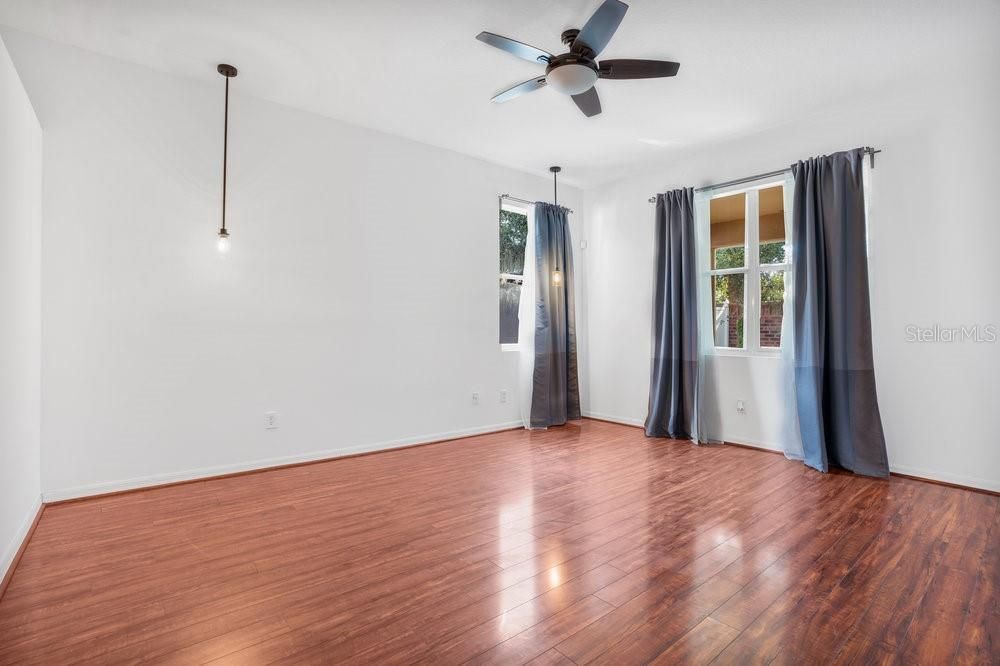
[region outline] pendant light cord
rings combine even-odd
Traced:
[[[557,166],[551,166],[550,171],[553,175],[553,205],[558,207],[558,191],[557,180],[558,174],[561,170],[561,167]],[[555,268],[552,274],[553,285],[557,286],[562,284],[561,271],[559,267],[558,253],[555,262]]]
[[[227,183],[228,134],[228,116],[229,94],[229,77],[225,76],[225,94],[224,117],[224,140],[223,163],[222,211],[222,224],[221,231],[226,231],[226,205]]]

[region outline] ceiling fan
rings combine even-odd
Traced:
[[[569,95],[587,118],[601,113],[600,99],[594,85],[598,79],[637,79],[676,76],[680,63],[667,61],[628,59],[605,60],[597,62],[596,58],[606,46],[622,21],[629,6],[619,0],[605,0],[581,29],[568,29],[561,34],[562,42],[569,47],[569,52],[557,56],[540,49],[506,37],[485,31],[476,36],[478,40],[526,60],[546,65],[545,75],[522,82],[497,94],[492,98],[492,102],[504,102],[547,85],[562,93]]]

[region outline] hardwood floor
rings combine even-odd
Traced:
[[[0,664],[124,663],[141,660],[176,663],[500,663],[505,664],[756,663],[1000,664],[1000,497],[904,479],[876,480],[844,474],[821,475],[780,456],[736,447],[693,447],[689,443],[646,439],[639,429],[591,421],[542,432],[515,431],[396,451],[47,507],[0,604]]]

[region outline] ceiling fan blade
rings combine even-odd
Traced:
[[[590,89],[582,93],[572,96],[573,100],[586,117],[591,117],[601,113],[601,105],[599,97],[595,87],[591,87]]]
[[[476,39],[490,45],[523,59],[533,62],[546,64],[552,59],[552,54],[524,43],[496,34],[484,31],[478,34]]]
[[[538,77],[518,84],[495,95],[491,100],[492,102],[499,103],[507,101],[523,94],[529,92],[542,88],[546,85],[546,81],[545,77]]]
[[[667,61],[632,59],[620,59],[616,60],[604,60],[599,63],[599,78],[614,79],[636,79],[666,77],[675,76],[679,69],[679,63]]]
[[[603,4],[598,8],[577,35],[573,43],[573,52],[579,52],[585,47],[590,49],[595,55],[599,54],[606,46],[618,28],[628,8],[627,4],[618,0],[604,0]]]

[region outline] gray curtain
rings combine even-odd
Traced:
[[[885,443],[876,394],[873,364],[863,177],[863,149],[858,149],[798,162],[791,167],[795,178],[793,213],[793,316],[795,392],[805,463],[825,473],[833,465],[866,475],[888,476],[888,468]]]
[[[566,208],[540,202],[535,204],[535,315],[534,360],[530,414],[530,425],[534,428],[542,428],[581,418],[577,364],[577,351],[573,281],[572,248]],[[553,279],[553,273],[558,270],[563,278],[557,284]]]
[[[646,436],[685,439],[693,438],[696,426],[696,397],[698,382],[697,272],[695,262],[694,191],[690,187],[657,195],[655,212],[656,244],[655,294],[653,308],[653,353],[648,414],[645,424]]]

